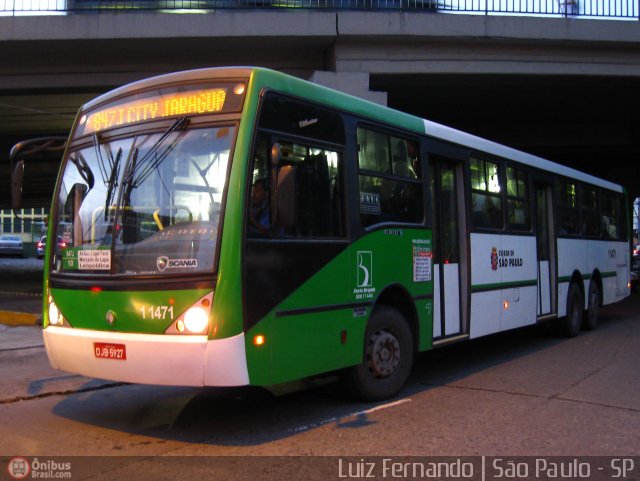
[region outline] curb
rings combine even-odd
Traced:
[[[4,311],[0,311],[0,324],[12,326],[33,326],[38,325],[41,315],[37,314],[20,312]]]

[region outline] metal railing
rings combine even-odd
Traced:
[[[155,0],[0,0],[0,15],[60,15],[83,12],[155,11],[189,13],[203,13],[219,9],[323,9],[378,10],[387,9],[494,15],[541,16],[583,18],[627,19],[636,20],[640,19],[640,0]]]

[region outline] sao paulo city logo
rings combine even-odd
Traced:
[[[492,247],[491,256],[491,268],[494,272],[498,269],[498,254],[497,249],[496,247]]]

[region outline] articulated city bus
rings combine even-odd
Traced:
[[[545,321],[554,323],[569,337],[596,326],[599,306],[621,300],[629,294],[630,260],[625,191],[618,185],[474,136],[273,71],[259,68],[217,68],[174,73],[133,83],[103,95],[81,108],[67,143],[50,214],[48,238],[64,241],[47,243],[43,334],[50,362],[56,368],[93,377],[138,383],[199,386],[272,385],[327,372],[339,372],[359,396],[372,401],[395,396],[408,378],[415,352]]]

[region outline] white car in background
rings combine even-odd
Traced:
[[[37,257],[42,259],[45,255],[46,246],[46,242],[47,236],[45,235],[46,236],[42,236],[40,240],[36,243]],[[59,248],[63,248],[67,246],[67,244],[63,241],[62,240],[60,236],[58,236],[57,239],[57,244]]]
[[[0,254],[5,255],[16,255],[24,258],[24,247],[23,242],[20,236],[16,235],[5,234],[0,236]]]

